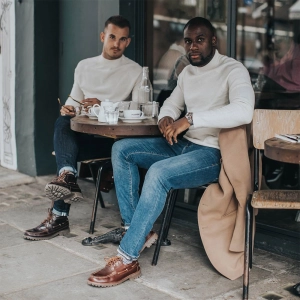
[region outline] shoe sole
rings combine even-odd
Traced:
[[[72,192],[68,189],[54,184],[47,184],[45,188],[46,197],[53,201],[62,200],[64,200],[65,203],[69,203],[76,202],[84,199],[81,193],[79,192]]]
[[[149,248],[157,241],[158,237],[158,236],[155,232],[145,243],[143,246],[143,247],[140,252],[141,253],[146,247]]]
[[[70,233],[70,229],[67,229],[63,230],[52,235],[47,237],[38,237],[23,235],[23,238],[27,240],[37,241],[40,240],[46,240],[51,239],[55,237],[60,235],[63,236],[64,236]]]
[[[96,283],[92,281],[88,280],[87,283],[88,285],[96,287],[104,287],[102,288],[108,287],[115,286],[120,284],[128,280],[133,280],[139,278],[141,275],[141,270],[139,269],[138,271],[132,274],[131,274],[124,278],[119,281],[111,283]]]

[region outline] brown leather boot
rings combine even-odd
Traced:
[[[33,240],[47,240],[59,235],[64,235],[70,232],[68,218],[65,216],[58,216],[52,213],[52,209],[48,209],[48,217],[38,226],[34,228],[26,230],[24,234],[24,239]]]
[[[91,274],[88,280],[87,284],[97,287],[105,287],[114,286],[119,284],[129,279],[133,279],[138,278],[141,274],[140,267],[138,261],[134,261],[129,264],[124,264],[121,258],[117,256],[106,259],[107,263],[105,267],[98,271]]]
[[[54,201],[58,200],[63,199],[65,203],[70,203],[78,201],[83,199],[83,197],[75,176],[72,172],[65,171],[49,183],[46,185],[45,190],[46,195],[50,200]]]

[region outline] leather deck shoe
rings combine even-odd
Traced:
[[[140,254],[146,247],[149,248],[157,241],[158,237],[158,236],[154,231],[150,231],[148,235],[146,237],[145,243],[140,251]]]
[[[124,235],[126,231],[124,228],[118,228],[116,229],[115,229],[102,235],[93,238],[89,237],[88,237],[82,240],[82,245],[87,246],[92,246],[97,245],[101,243],[103,244],[111,242],[114,243],[119,243]]]
[[[129,264],[124,264],[121,258],[117,256],[106,259],[107,263],[104,268],[91,274],[87,282],[89,285],[97,287],[105,287],[114,286],[119,284],[129,279],[134,279],[138,278],[141,274],[140,267],[138,261],[134,261]]]
[[[51,209],[49,209],[48,217],[38,226],[34,228],[26,230],[24,234],[24,239],[33,240],[47,240],[59,235],[64,235],[70,232],[68,218],[65,216],[58,216],[54,214],[53,214]]]

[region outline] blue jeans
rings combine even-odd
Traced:
[[[59,174],[63,171],[70,171],[76,174],[77,172],[77,162],[89,159],[110,157],[111,153],[111,150],[114,140],[109,138],[95,137],[95,136],[73,131],[70,127],[70,117],[66,116],[60,116],[56,121],[54,131],[54,148],[57,166],[57,174]],[[54,202],[54,212],[59,215],[69,215],[70,204],[66,204],[63,200],[58,200]]]
[[[135,260],[139,257],[139,253],[145,242],[145,238],[152,228],[154,223],[163,210],[168,192],[172,189],[194,188],[201,185],[217,180],[220,172],[220,150],[195,144],[185,139],[178,140],[178,143],[170,146],[164,138],[132,138],[118,141],[113,145],[112,152],[112,161],[114,173],[115,186],[121,214],[124,224],[129,227],[119,246],[118,252],[129,260]],[[141,193],[139,196],[139,186],[140,180],[138,167],[148,169]]]

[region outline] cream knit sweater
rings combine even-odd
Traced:
[[[108,99],[113,102],[117,102],[125,100],[130,100],[137,101],[138,95],[138,87],[142,72],[142,67],[138,64],[123,55],[123,56],[115,60],[107,60],[101,55],[96,57],[85,59],[79,62],[75,70],[73,87],[70,95],[75,99],[79,101],[88,98],[96,98],[102,101],[103,100]],[[66,105],[80,106],[74,101],[69,97],[66,102]]]
[[[222,55],[216,50],[214,57],[205,67],[198,67],[189,65],[183,70],[179,76],[177,86],[171,95],[164,103],[159,115],[159,119],[169,116],[176,120],[184,109],[185,104],[188,112],[193,112],[193,119],[194,125],[190,127],[184,137],[194,143],[211,147],[219,148],[218,137],[221,128],[231,128],[250,123],[252,119],[254,107],[254,92],[251,83],[248,71],[240,62],[226,56]]]

